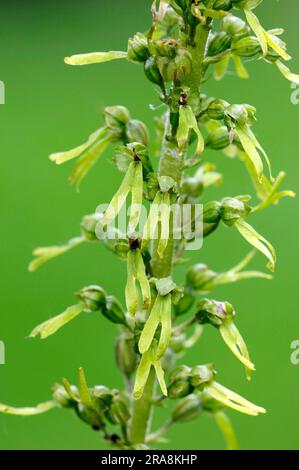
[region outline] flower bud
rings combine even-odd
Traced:
[[[156,57],[152,56],[145,62],[144,68],[145,74],[148,79],[153,83],[160,86],[161,87],[165,86],[164,85],[163,79],[156,61]]]
[[[217,10],[228,11],[231,9],[232,9],[232,0],[215,0],[213,4],[213,9],[217,11]]]
[[[254,122],[256,119],[256,108],[254,106],[247,104],[245,104],[243,105],[247,112],[248,118],[250,122]]]
[[[265,58],[268,61],[272,63],[274,63],[281,59],[281,55],[276,52],[271,46],[268,50],[267,54]],[[274,35],[270,35],[271,38],[273,42],[277,44],[278,47],[285,51],[286,51],[286,43],[283,41],[278,37]]]
[[[125,313],[121,305],[118,301],[114,296],[107,296],[106,299],[106,303],[102,311],[103,315],[109,320],[113,323],[118,324],[122,324],[127,325],[126,319],[125,317]]]
[[[208,47],[208,56],[214,56],[220,54],[230,48],[232,39],[231,38],[228,34],[223,31],[215,34],[214,35],[210,41]]]
[[[257,57],[261,54],[262,51],[259,40],[255,37],[253,36],[249,36],[251,37],[246,37],[239,40],[235,42],[233,42],[231,49],[232,53],[237,55],[238,56],[246,58],[253,59]]]
[[[126,258],[127,260],[127,254],[130,248],[129,246],[129,242],[127,238],[110,238],[109,236],[105,236],[103,240],[105,246],[120,258],[125,260]]]
[[[204,205],[203,214],[203,219],[204,223],[216,223],[220,221],[221,217],[221,203],[217,201],[210,201]]]
[[[172,336],[170,342],[170,348],[177,354],[178,354],[184,350],[184,344],[186,340],[186,335],[185,333],[181,333]]]
[[[231,128],[232,123],[238,123],[240,126],[244,126],[248,121],[248,113],[246,108],[244,105],[234,104],[228,106],[225,112],[226,116],[225,121],[229,128],[230,126]]]
[[[112,402],[106,413],[106,415],[109,420],[112,424],[117,424],[126,425],[130,417],[130,415],[128,407],[126,403],[123,398],[119,395],[115,395],[112,400]]]
[[[84,237],[86,240],[91,241],[97,240],[96,231],[96,226],[99,220],[100,216],[100,214],[93,214],[89,215],[85,215],[81,221],[80,226],[81,232]]]
[[[138,120],[130,120],[127,125],[126,128],[126,133],[128,140],[130,143],[137,142],[147,146],[149,142],[149,134],[147,128],[143,122]]]
[[[192,69],[192,57],[190,53],[186,49],[180,48],[177,51],[176,56],[172,59],[167,57],[163,57],[159,59],[159,66],[162,77],[165,82],[176,81],[184,81],[189,75]]]
[[[185,365],[180,365],[182,366],[178,366],[174,369],[169,378],[169,383],[173,383],[175,380],[180,379],[188,379],[190,375],[191,371],[191,368]]]
[[[125,334],[121,334],[117,339],[115,351],[116,353],[116,361],[119,368],[124,375],[129,379],[136,369],[137,361],[137,355],[134,348],[135,344],[134,338],[129,337]]]
[[[205,286],[214,279],[218,275],[214,271],[210,270],[207,265],[203,264],[196,264],[189,269],[186,276],[186,282],[192,289],[200,291],[205,290]]]
[[[196,178],[194,177],[188,177],[183,180],[181,187],[182,192],[186,195],[193,198],[198,198],[202,193],[204,188],[203,183]]]
[[[169,57],[174,58],[176,54],[177,50],[177,43],[175,40],[171,39],[167,39],[165,40],[158,40],[153,43],[153,46],[157,55],[163,57]]]
[[[199,365],[194,367],[191,372],[191,385],[199,389],[203,389],[204,387],[214,381],[214,380],[216,373],[212,364],[208,364],[204,365]]]
[[[200,395],[201,407],[202,405],[203,410],[208,412],[213,413],[220,411],[223,407],[223,404],[211,397],[208,392],[203,391]]]
[[[185,289],[183,297],[180,300],[177,305],[174,306],[175,315],[176,317],[182,315],[190,310],[195,300],[193,294]]]
[[[104,306],[106,301],[106,294],[104,290],[99,286],[95,285],[91,285],[80,290],[76,295],[79,300],[84,303],[84,309],[90,312],[100,311]]]
[[[179,422],[183,423],[191,421],[199,417],[202,411],[201,402],[199,395],[191,394],[180,401],[174,409],[172,413],[172,420],[175,422]]]
[[[123,136],[125,131],[125,127],[130,120],[130,116],[129,112],[126,107],[120,106],[114,106],[112,107],[106,107],[104,111],[104,117],[106,125],[112,134],[119,138]]]
[[[113,394],[113,390],[111,390],[107,387],[102,385],[95,385],[90,391],[93,400],[97,403],[97,407],[103,411],[105,411],[110,405],[112,401]]]
[[[139,62],[143,63],[144,62],[148,59],[149,55],[148,44],[147,39],[145,35],[139,32],[129,39],[128,44],[128,60],[132,61],[133,62]]]
[[[60,384],[56,384],[53,388],[53,400],[58,403],[59,406],[63,408],[73,408],[76,403],[68,394],[64,387]],[[74,395],[78,396],[78,391],[76,386],[75,388],[72,384],[71,389],[74,394]]]
[[[214,150],[220,150],[225,148],[229,146],[230,144],[230,137],[229,132],[226,126],[221,126],[216,129],[209,134],[208,135],[205,140],[205,146]]]
[[[185,379],[178,379],[168,386],[168,395],[170,399],[182,398],[190,394],[193,390],[193,388],[190,383],[189,380]]]
[[[204,299],[199,302],[197,307],[198,309],[196,315],[196,319],[200,324],[204,324],[208,323],[216,327],[222,326],[224,320],[226,320],[227,316],[227,310],[225,302],[219,302],[215,300],[208,299]]]
[[[87,406],[83,403],[79,403],[76,408],[76,412],[79,418],[86,423],[96,430],[100,430],[104,425],[103,421],[102,416],[92,408]]]
[[[220,120],[224,119],[225,114],[225,110],[229,105],[229,103],[224,100],[220,99],[214,99],[209,105],[207,113],[209,118],[215,120]]]
[[[221,25],[221,29],[231,36],[234,40],[240,39],[249,35],[250,33],[250,29],[249,27],[243,20],[238,17],[231,15],[226,15],[222,20]]]
[[[247,217],[251,210],[250,206],[243,201],[237,198],[228,198],[223,198],[221,205],[221,218],[224,223],[228,226],[233,226],[235,222],[239,219],[243,219]]]

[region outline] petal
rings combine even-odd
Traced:
[[[127,256],[127,281],[125,289],[126,306],[131,316],[135,316],[138,306],[138,294],[136,286],[136,281],[135,274],[136,276],[135,267],[135,253],[129,249]]]
[[[69,179],[71,184],[76,184],[78,188],[85,177],[93,166],[98,160],[102,154],[106,149],[108,145],[113,139],[113,138],[110,134],[104,138],[96,142],[83,153],[77,162],[75,166]]]
[[[54,401],[47,401],[49,402],[41,403],[34,407],[22,407],[18,408],[10,406],[4,404],[0,404],[0,412],[2,413],[21,416],[31,416],[41,414],[46,412],[58,406],[57,405]]]
[[[130,215],[128,229],[128,234],[134,234],[138,225],[140,217],[142,205],[143,193],[143,168],[141,162],[137,162],[135,165],[135,171],[132,184],[132,198],[130,211]]]
[[[201,133],[195,116],[191,107],[189,106],[180,106],[179,115],[179,124],[177,134],[177,139],[179,147],[179,153],[183,153],[189,141],[189,134],[192,129],[197,136],[197,141],[196,154],[199,155],[203,152],[204,148],[204,139]]]
[[[145,268],[142,255],[139,249],[137,250],[136,251],[136,266],[137,278],[140,284],[140,286],[142,294],[143,304],[143,308],[147,309],[150,307],[151,303],[151,294],[150,285],[147,277]]]
[[[161,332],[157,350],[156,357],[158,359],[162,358],[166,352],[170,342],[171,334],[171,326],[172,328],[171,319],[171,293],[162,298],[162,304],[160,312]]]
[[[160,207],[160,218],[161,226],[160,237],[158,246],[157,251],[159,256],[162,258],[164,254],[166,248],[168,244],[169,239],[170,221],[170,198],[169,193],[165,193],[162,195],[162,199]]]
[[[58,246],[42,247],[36,248],[33,252],[33,254],[36,258],[31,261],[28,268],[31,273],[35,271],[44,264],[50,260],[56,257],[69,251],[85,241],[83,237],[77,237],[70,240],[64,245]]]
[[[96,131],[91,135],[89,137],[87,141],[83,144],[70,150],[64,152],[60,152],[54,153],[49,156],[49,159],[59,165],[74,158],[76,158],[82,155],[82,153],[88,150],[94,142],[100,138],[106,130],[104,127]]]
[[[44,339],[53,334],[66,324],[68,323],[80,314],[84,310],[84,306],[82,304],[78,304],[72,306],[68,308],[62,313],[46,321],[39,325],[30,333],[30,337],[35,337],[40,335],[41,339]]]
[[[276,61],[276,66],[277,66],[279,70],[286,79],[294,83],[299,84],[299,75],[292,73],[288,67],[280,61]]]
[[[139,342],[139,350],[142,355],[147,351],[148,351],[151,345],[157,328],[160,322],[161,316],[161,311],[163,304],[163,298],[158,294],[153,306],[149,317],[147,320],[140,337]]]
[[[269,260],[267,267],[273,272],[275,268],[276,258],[276,253],[274,247],[262,236],[257,232],[247,223],[243,219],[239,219],[234,225],[240,233],[250,244],[256,248],[266,256]]]
[[[82,54],[78,54],[64,58],[64,62],[69,65],[86,65],[98,63],[101,63],[118,59],[122,59],[127,58],[127,52],[121,51],[110,51],[108,52],[98,52]]]
[[[139,365],[137,369],[133,394],[135,400],[139,399],[142,397],[145,385],[149,376],[150,370],[152,366],[152,351],[148,351],[142,355]]]

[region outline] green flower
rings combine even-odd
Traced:
[[[136,33],[133,37],[129,39],[128,44],[128,60],[129,60],[133,62],[141,63],[145,62],[148,58],[149,57],[149,53],[147,39],[145,35],[141,33]]]
[[[176,422],[183,423],[188,422],[198,418],[201,414],[203,410],[201,404],[200,397],[196,394],[191,394],[179,401],[172,413],[172,418],[173,422],[178,423]]]
[[[215,300],[204,299],[199,302],[197,308],[196,319],[201,324],[210,324],[216,327],[219,331],[224,341],[232,352],[240,361],[245,366],[247,378],[249,381],[251,377],[251,371],[256,370],[253,364],[250,360],[248,350],[242,337],[234,323],[235,309],[227,302],[219,302]]]
[[[239,263],[235,266],[227,271],[218,273],[212,270],[205,264],[194,264],[188,271],[186,277],[186,283],[187,289],[191,288],[193,292],[204,294],[209,292],[218,286],[237,282],[243,280],[257,278],[268,279],[268,280],[272,279],[272,276],[256,270],[243,270],[256,254],[256,250],[253,250]]]
[[[191,374],[191,383],[196,388],[207,393],[212,398],[223,405],[231,408],[242,413],[254,416],[265,413],[267,411],[263,408],[255,405],[234,392],[216,382],[215,377],[216,373],[212,365],[208,364],[208,365],[197,366],[192,369]]]
[[[123,309],[115,297],[106,295],[105,291],[100,286],[92,285],[80,290],[76,295],[79,301],[79,303],[69,307],[65,311],[58,315],[47,320],[38,326],[30,333],[30,337],[35,337],[39,335],[43,340],[56,332],[83,312],[91,313],[96,312],[100,312],[113,323],[120,324],[127,326],[127,323]]]

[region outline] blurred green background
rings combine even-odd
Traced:
[[[63,242],[78,234],[78,224],[82,215],[93,212],[98,203],[109,201],[121,178],[111,163],[111,151],[107,153],[77,193],[66,181],[72,164],[57,168],[46,156],[53,151],[70,148],[80,143],[102,123],[101,111],[105,105],[122,104],[128,107],[134,117],[150,122],[155,114],[148,107],[149,103],[158,104],[157,93],[145,79],[141,68],[123,61],[74,69],[63,64],[63,57],[73,53],[115,49],[125,50],[128,37],[137,31],[147,29],[150,19],[150,1],[71,0],[15,1],[1,2],[0,13],[0,78],[6,84],[6,105],[0,106],[1,126],[1,317],[0,338],[6,344],[6,365],[0,366],[0,402],[21,406],[49,400],[51,386],[64,375],[74,382],[78,366],[84,366],[90,384],[96,383],[114,387],[121,386],[121,377],[114,364],[113,345],[116,334],[115,328],[102,317],[82,316],[45,342],[25,339],[33,326],[61,311],[73,302],[73,292],[90,283],[99,283],[109,292],[123,298],[125,267],[99,244],[85,245],[45,266],[38,273],[30,274],[26,270],[34,246]],[[299,337],[297,290],[298,286],[298,200],[286,199],[280,205],[252,218],[251,223],[274,243],[278,252],[277,272],[274,281],[250,281],[220,289],[215,294],[216,298],[231,300],[238,313],[238,325],[248,344],[257,369],[251,383],[246,383],[243,369],[231,355],[212,328],[207,328],[199,344],[184,360],[191,365],[212,361],[216,364],[219,382],[237,391],[268,410],[265,416],[253,418],[229,412],[237,431],[242,449],[299,449],[298,421],[299,417],[298,389],[299,367],[290,364],[290,343]],[[248,102],[258,107],[258,121],[255,129],[259,139],[271,156],[275,173],[282,169],[287,171],[286,187],[298,190],[298,108],[290,103],[291,87],[272,66],[258,62],[250,65],[251,81],[241,81],[231,74],[221,83],[208,82],[205,89],[208,93],[235,103]],[[93,449],[104,448],[99,436],[67,411],[55,410],[41,416],[26,419],[0,415],[0,449]],[[250,249],[235,231],[222,228],[208,239],[201,251],[191,253],[193,262],[207,262],[214,270],[225,270],[239,261]],[[289,50],[295,56],[291,69],[299,70],[298,30],[299,4],[293,0],[267,0],[258,10],[265,27],[284,27]],[[189,425],[179,425],[171,430],[168,449],[219,449],[225,446],[212,418],[204,416]],[[206,155],[225,175],[224,186],[209,194],[213,197],[242,194],[252,190],[242,163],[226,159],[221,152]],[[259,254],[252,266],[264,269],[265,261]],[[180,269],[177,279],[183,277]]]

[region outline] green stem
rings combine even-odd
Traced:
[[[135,444],[144,443],[146,439],[147,432],[149,431],[152,413],[152,403],[155,385],[155,373],[152,367],[146,386],[144,390],[143,396],[139,400],[135,400],[133,406],[133,414],[130,429],[130,443]]]

